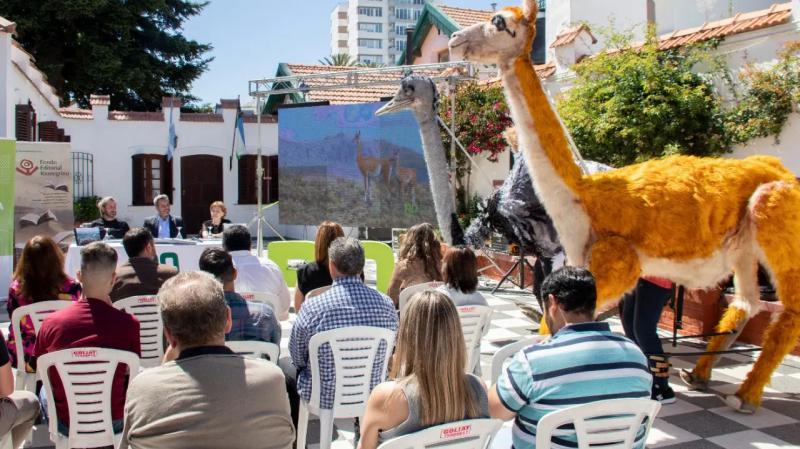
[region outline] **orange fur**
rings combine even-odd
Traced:
[[[596,312],[603,312],[608,306],[617,300],[625,293],[635,287],[636,282],[640,275],[641,269],[638,256],[628,242],[622,238],[612,236],[596,241],[590,251],[589,268],[597,280],[597,299]]]

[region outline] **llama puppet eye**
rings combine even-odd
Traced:
[[[503,31],[507,32],[510,36],[514,37],[516,36],[516,32],[509,29],[508,28],[504,17],[500,15],[497,15],[492,18],[491,23],[495,26],[498,31]]]

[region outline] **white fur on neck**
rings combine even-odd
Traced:
[[[532,176],[534,187],[548,214],[552,219],[561,243],[564,248],[570,265],[585,266],[588,262],[586,253],[591,236],[591,222],[578,197],[567,185],[557,172],[544,150],[535,129],[532,115],[525,102],[525,97],[518,79],[511,68],[504,70],[502,78],[514,123],[517,127],[519,143],[529,170]]]

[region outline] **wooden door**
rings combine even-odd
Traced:
[[[223,157],[208,155],[194,155],[181,157],[181,211],[184,222],[183,235],[199,234],[202,223],[210,218],[209,207],[212,202],[223,199]]]

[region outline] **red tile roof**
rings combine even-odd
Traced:
[[[372,86],[366,86],[355,88],[344,88],[328,90],[315,90],[314,87],[322,87],[340,83],[340,81],[327,79],[312,79],[305,81],[311,89],[306,97],[309,102],[328,101],[332,104],[344,104],[370,102],[378,101],[382,98],[393,96],[398,89],[397,85],[388,84]],[[320,74],[334,72],[342,72],[359,70],[359,67],[330,66],[326,65],[286,64],[293,76]],[[372,75],[359,74],[359,82],[382,82],[392,75],[384,73]],[[437,74],[432,72],[426,73],[421,70],[415,70],[415,74],[432,76]]]
[[[108,120],[129,121],[164,121],[164,112],[135,111],[110,111],[108,114]]]
[[[59,108],[58,111],[61,117],[66,118],[73,119],[77,119],[90,120],[94,118],[92,110],[79,109],[71,107],[65,108]]]
[[[659,49],[666,50],[715,38],[719,38],[757,30],[786,23],[791,21],[792,13],[791,2],[780,4],[774,4],[768,9],[741,14],[732,17],[701,25],[703,26],[680,30],[659,37]]]
[[[593,45],[597,40],[591,32],[589,28],[586,24],[581,24],[576,26],[571,27],[561,32],[550,46],[550,48],[555,48],[568,45],[574,42],[583,30],[591,36]]]
[[[439,5],[438,8],[448,16],[462,29],[470,26],[476,23],[482,22],[490,20],[494,13],[488,10],[479,10]]]
[[[554,62],[550,62],[546,64],[534,65],[534,68],[539,78],[543,80],[553,75],[556,71],[556,67]],[[487,86],[493,86],[498,85],[502,82],[500,77],[490,79],[479,82],[479,84]]]

